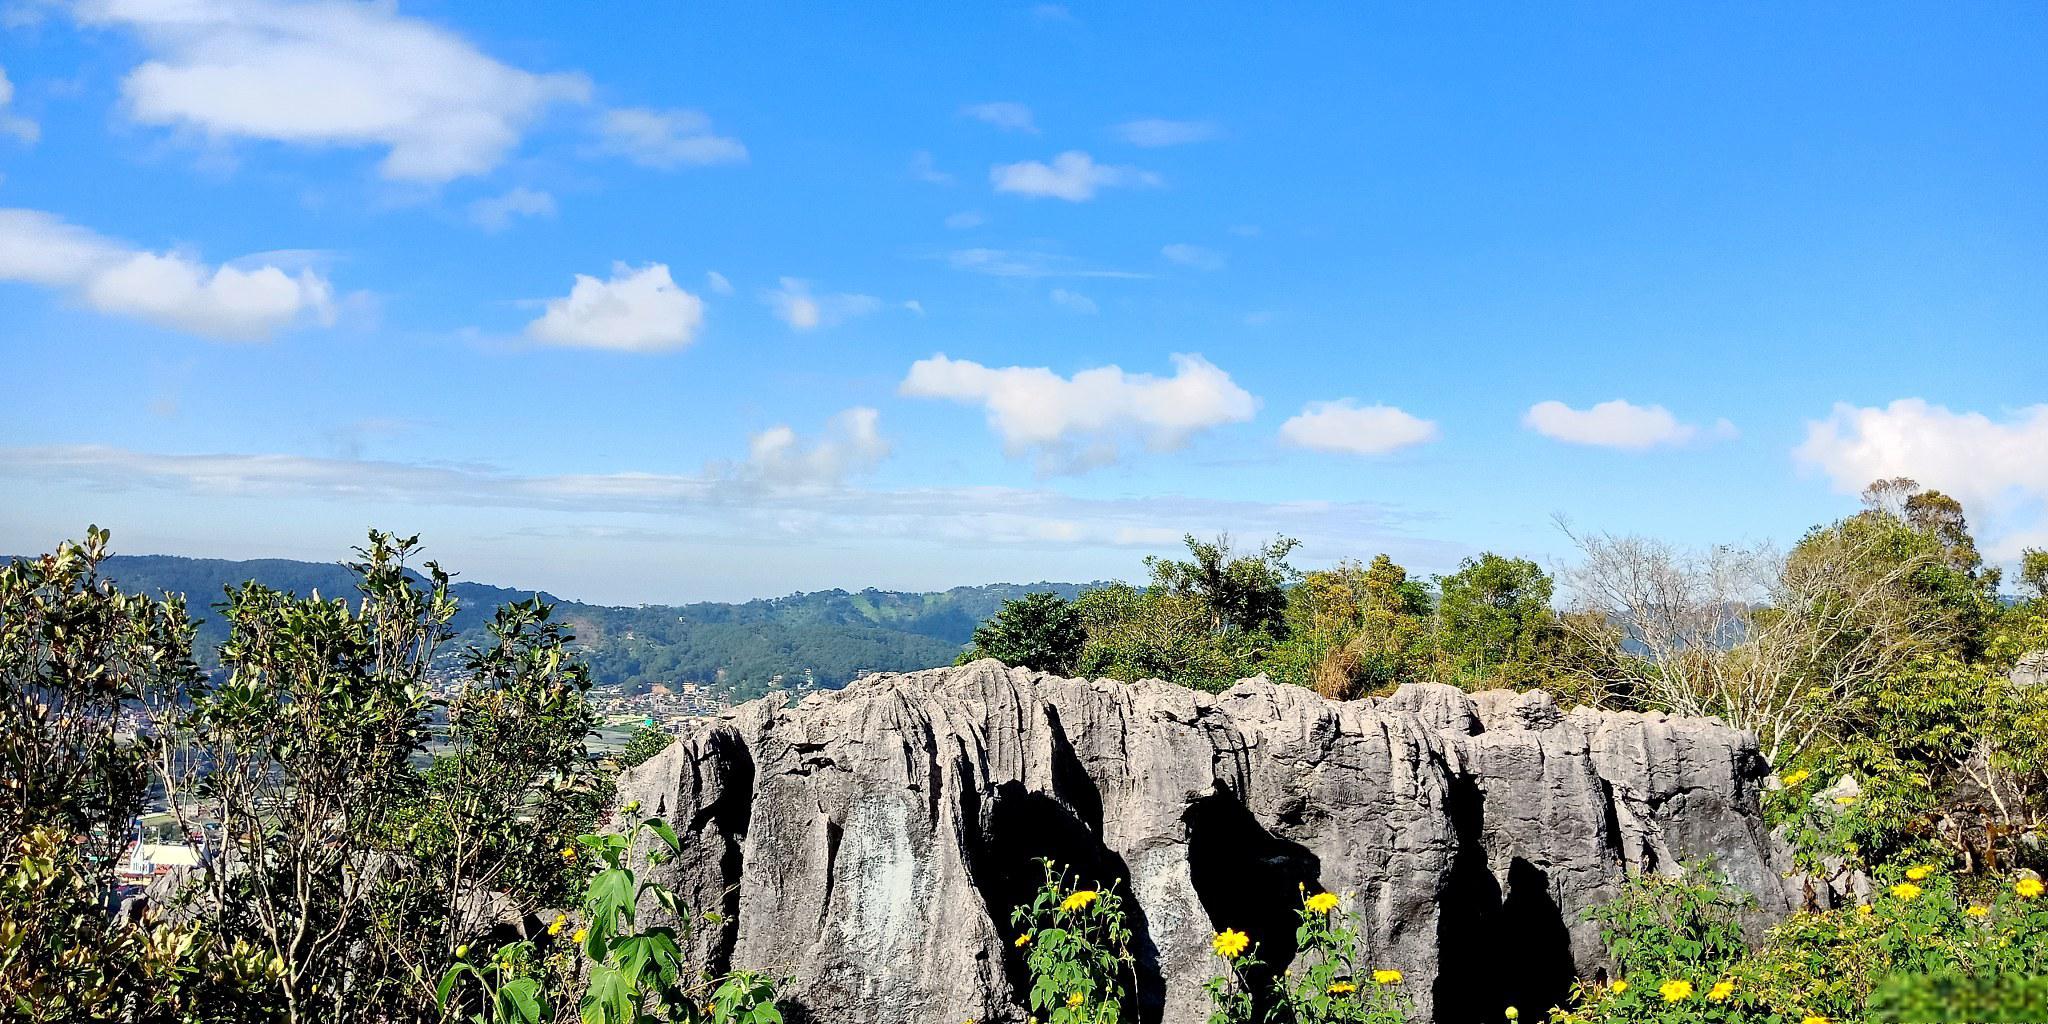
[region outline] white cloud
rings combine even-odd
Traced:
[[[778,425],[751,436],[744,474],[773,484],[785,486],[813,486],[835,484],[853,474],[870,470],[890,453],[890,445],[879,435],[879,411],[866,407],[855,407],[838,414],[828,424],[825,436],[806,445],[788,425]]]
[[[1547,437],[1573,444],[1633,450],[1645,450],[1653,447],[1683,444],[1701,436],[1702,432],[1697,426],[1680,422],[1670,411],[1659,405],[1639,406],[1620,399],[1597,404],[1585,410],[1574,409],[1559,401],[1546,401],[1531,407],[1524,417],[1525,425]],[[1727,420],[1718,420],[1711,429],[1711,435],[1719,437],[1733,437],[1736,429]]]
[[[1056,305],[1074,312],[1092,315],[1100,311],[1097,303],[1087,296],[1061,288],[1053,288],[1049,294],[1050,301]]]
[[[260,340],[303,319],[332,324],[335,307],[332,287],[322,275],[302,266],[294,274],[281,264],[296,262],[281,253],[267,263],[261,256],[216,268],[183,253],[140,251],[39,210],[0,209],[0,279],[24,282],[62,291],[98,312],[130,317],[197,335],[232,340]]]
[[[1361,407],[1349,398],[1335,401],[1310,402],[1300,413],[1286,421],[1281,428],[1282,437],[1293,444],[1314,450],[1369,455],[1383,454],[1436,440],[1440,436],[1439,425],[1395,407],[1379,404]]]
[[[806,331],[837,325],[880,310],[884,304],[879,298],[863,294],[845,293],[813,295],[807,282],[796,278],[784,277],[779,280],[779,288],[765,293],[763,298],[777,316],[795,330]]]
[[[1469,549],[1418,538],[1410,531],[1417,518],[1379,503],[1319,501],[1257,502],[1166,496],[1080,498],[1051,490],[1004,487],[928,487],[888,490],[830,483],[834,470],[856,475],[880,456],[882,441],[850,410],[823,439],[809,442],[771,430],[755,438],[756,456],[736,464],[712,464],[695,474],[634,471],[598,474],[522,475],[492,467],[307,456],[281,452],[183,454],[93,446],[0,447],[0,479],[94,488],[103,507],[131,494],[142,507],[160,493],[196,494],[242,515],[277,514],[293,506],[264,506],[265,501],[311,500],[347,510],[400,503],[433,508],[525,510],[571,516],[580,524],[636,529],[642,522],[614,517],[655,516],[661,529],[684,531],[693,542],[712,537],[812,552],[818,539],[856,538],[866,547],[884,541],[980,551],[993,544],[1067,553],[1077,545],[1162,552],[1177,547],[1181,533],[1299,536],[1316,552],[1385,549],[1408,564],[1453,566]],[[978,571],[970,561],[954,571]]]
[[[1823,472],[1837,491],[1854,494],[1876,479],[1905,476],[1958,498],[1974,516],[1984,517],[1995,539],[1991,549],[2002,558],[2014,555],[2026,538],[2048,543],[2048,403],[2016,410],[2001,422],[1977,412],[1956,412],[1917,398],[1905,398],[1883,407],[1859,407],[1844,403],[1835,405],[1827,419],[1808,422],[1806,438],[1793,454],[1800,465]]]
[[[1176,264],[1206,271],[1221,270],[1225,264],[1225,257],[1219,252],[1199,246],[1185,243],[1174,243],[1162,247],[1161,253],[1167,260]]]
[[[901,307],[905,310],[921,317],[925,316],[926,312],[920,300],[911,299],[901,303]]]
[[[948,216],[944,222],[945,227],[956,230],[967,229],[980,226],[986,222],[986,218],[980,211],[963,211]]]
[[[989,176],[996,191],[1030,196],[1057,198],[1071,202],[1092,200],[1099,189],[1115,187],[1150,187],[1162,184],[1159,175],[1133,167],[1097,164],[1085,151],[1067,151],[1056,156],[1050,164],[1037,161],[1027,161],[993,167]]]
[[[477,199],[469,205],[469,213],[473,222],[488,231],[495,232],[506,230],[517,217],[553,217],[557,211],[556,203],[550,193],[519,186],[498,195]]]
[[[597,148],[600,153],[622,156],[642,166],[666,170],[684,166],[699,166],[745,162],[749,156],[746,147],[736,139],[713,134],[709,117],[700,111],[680,109],[617,108],[605,111],[596,125],[601,141]]]
[[[394,5],[324,0],[290,3],[278,0],[84,0],[76,13],[87,25],[127,27],[136,33],[149,57],[127,74],[122,88],[128,115],[139,123],[185,129],[210,139],[254,139],[309,146],[377,147],[386,150],[380,172],[389,179],[436,182],[483,173],[498,165],[536,119],[554,103],[587,101],[591,84],[579,73],[536,74],[498,62],[449,29],[398,14]]]
[[[914,180],[936,185],[949,186],[955,182],[952,175],[937,168],[932,154],[927,151],[918,151],[913,155],[908,167],[908,172]]]
[[[1149,118],[1130,121],[1115,126],[1113,130],[1117,137],[1129,144],[1144,147],[1166,147],[1214,140],[1222,135],[1220,128],[1213,123],[1204,121],[1189,121]]]
[[[1065,378],[1044,367],[989,367],[940,355],[915,362],[898,389],[905,395],[983,405],[989,424],[1012,455],[1035,453],[1043,470],[1074,469],[1114,461],[1125,438],[1134,434],[1155,450],[1176,448],[1197,432],[1252,418],[1257,400],[1231,380],[1228,374],[1197,355],[1173,355],[1174,375],[1128,374],[1117,366],[1094,367]]]
[[[24,144],[34,145],[40,137],[40,127],[34,120],[10,113],[5,109],[12,104],[14,88],[7,76],[4,68],[0,68],[0,134],[12,135]]]
[[[709,290],[716,294],[728,296],[734,294],[735,289],[730,280],[718,271],[706,271],[706,283]]]
[[[542,316],[528,324],[525,332],[533,340],[551,345],[642,352],[671,350],[691,344],[703,321],[703,300],[675,285],[667,265],[656,263],[635,269],[622,262],[614,264],[609,281],[578,273],[568,296],[549,300]]]
[[[1011,102],[989,102],[962,107],[962,114],[1005,131],[1037,134],[1039,130],[1035,124],[1033,114],[1029,107],[1021,103]]]

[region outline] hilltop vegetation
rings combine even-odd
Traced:
[[[0,1000],[8,1020],[137,1024],[519,1022],[777,1024],[776,981],[732,964],[693,962],[690,928],[731,928],[731,916],[641,879],[642,856],[701,856],[658,819],[598,832],[614,798],[616,765],[592,757],[590,692],[607,657],[623,679],[649,671],[635,644],[666,652],[705,636],[769,636],[767,664],[799,665],[808,655],[771,638],[867,630],[943,643],[965,631],[969,656],[1120,679],[1158,676],[1209,689],[1257,671],[1346,700],[1420,680],[1478,688],[1542,686],[1605,708],[1713,716],[1756,734],[1775,773],[1763,806],[1808,870],[1809,909],[1762,933],[1705,864],[1678,878],[1641,879],[1596,914],[1617,975],[1587,981],[1552,1018],[1589,1024],[2011,1018],[2044,992],[2038,965],[2047,960],[2048,688],[2013,670],[2048,645],[2048,553],[2027,552],[2015,601],[1978,552],[1958,503],[1896,479],[1872,485],[1863,512],[1815,528],[1788,552],[1722,547],[1693,552],[1646,538],[1588,534],[1561,587],[1532,562],[1484,554],[1441,579],[1415,579],[1385,556],[1302,573],[1285,538],[1247,552],[1189,538],[1186,559],[1153,559],[1148,586],[970,588],[932,596],[834,592],[744,604],[602,610],[461,583],[417,556],[417,540],[373,532],[353,563],[334,569],[291,562],[225,590],[204,672],[183,593],[212,591],[238,563],[108,559],[106,532],[0,570]],[[1313,954],[1259,968],[1243,933],[1217,921],[1216,1024],[1401,1021],[1400,972],[1364,974],[1340,897],[1303,890],[1300,932]],[[1025,923],[1034,1006],[1051,1022],[1127,1023],[1119,922],[1095,880],[1052,875]],[[135,817],[153,792],[212,858],[192,875],[164,880],[135,916],[109,914],[126,894],[115,871]],[[682,917],[684,928],[642,927],[635,909],[643,897]]]
[[[705,602],[681,605],[607,606],[564,600],[544,592],[518,590],[470,582],[451,582],[449,592],[460,604],[450,624],[461,644],[481,639],[495,607],[535,597],[550,602],[576,635],[575,650],[588,662],[594,684],[637,693],[656,683],[687,681],[721,683],[742,699],[762,694],[778,679],[791,686],[808,679],[818,687],[838,687],[865,673],[914,669],[951,661],[978,625],[1006,601],[1036,591],[1075,597],[1086,587],[1067,583],[992,584],[925,593],[832,590],[738,603]],[[228,635],[228,622],[213,609],[227,590],[251,579],[286,594],[354,597],[357,579],[345,565],[278,559],[237,561],[159,556],[113,555],[100,567],[104,577],[132,593],[183,595],[197,627],[195,652],[203,669],[219,668],[218,650]]]

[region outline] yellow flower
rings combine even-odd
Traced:
[[[1305,906],[1311,911],[1317,913],[1327,913],[1335,908],[1339,904],[1339,899],[1334,893],[1322,892],[1309,897],[1305,902]]]
[[[1989,909],[1981,905],[1973,905],[1966,910],[1967,915],[1974,918],[1981,918],[1989,915]]]
[[[1856,913],[1861,916],[1869,916],[1874,912],[1874,908],[1868,904],[1863,904],[1856,907]]]
[[[567,919],[565,915],[558,913],[550,923],[547,929],[547,933],[552,936],[559,935],[565,926]]]
[[[1890,892],[1893,896],[1905,901],[1910,901],[1920,896],[1923,891],[1919,886],[1909,882],[1904,882],[1891,887]]]
[[[1404,979],[1401,971],[1393,969],[1382,969],[1373,971],[1372,978],[1375,984],[1383,986],[1398,984]]]
[[[622,809],[623,813],[630,815],[635,813],[641,808],[641,802],[638,800],[633,800],[624,805]]]
[[[1339,995],[1351,993],[1356,991],[1356,986],[1350,982],[1338,982],[1328,987],[1328,993],[1334,995]]]
[[[1856,795],[1839,795],[1834,798],[1834,802],[1839,805],[1846,806],[1853,804],[1857,801]]]
[[[579,944],[583,943],[587,937],[587,929],[579,928],[572,934],[572,942]]]
[[[1078,1008],[1085,1004],[1085,997],[1079,993],[1072,993],[1067,1000],[1067,1006],[1071,1008]]]
[[[1628,981],[1621,979],[1615,979],[1609,987],[1613,993],[1620,994],[1626,992],[1629,986]]]
[[[2044,891],[2044,885],[2042,881],[2036,878],[2026,878],[2019,881],[2015,886],[2015,892],[2019,897],[2029,899],[2039,897]]]
[[[561,856],[564,860],[573,862],[578,857],[574,847],[566,846],[561,851]]]
[[[1810,777],[1810,772],[1805,770],[1800,770],[1792,773],[1781,778],[1781,784],[1786,787],[1795,787]]]
[[[1249,937],[1245,933],[1232,929],[1226,929],[1214,937],[1211,948],[1218,954],[1226,958],[1234,959],[1243,953],[1250,945]]]
[[[1922,864],[1907,869],[1905,875],[1908,880],[1917,882],[1925,880],[1936,871],[1935,866]]]
[[[1666,1002],[1677,1002],[1690,998],[1694,993],[1694,987],[1689,981],[1681,980],[1670,980],[1663,983],[1659,989],[1659,993]]]
[[[1060,905],[1060,909],[1064,911],[1074,911],[1087,907],[1099,898],[1099,892],[1092,890],[1079,890],[1066,897]]]
[[[1710,990],[1707,997],[1711,1000],[1718,1002],[1725,1001],[1733,994],[1735,987],[1732,981],[1722,980],[1714,985]]]
[[[1801,1024],[1829,1024],[1828,1019],[1822,1016],[1816,1015],[1809,1015],[1802,1019]]]
[[[1025,933],[1018,936],[1015,942],[1016,947],[1022,948],[1030,944],[1033,940],[1031,934]]]

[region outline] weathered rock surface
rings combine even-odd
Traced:
[[[1711,721],[1561,709],[1547,696],[1411,685],[1386,698],[1334,703],[1304,689],[1251,679],[1215,696],[1164,683],[1068,680],[987,661],[957,668],[874,677],[791,704],[765,698],[706,721],[620,781],[620,801],[636,799],[689,834],[690,855],[662,869],[683,894],[726,920],[698,938],[709,959],[790,974],[794,1019],[824,1024],[948,1024],[1023,1020],[1010,912],[1040,881],[1039,856],[1069,864],[1087,880],[1123,885],[1135,912],[1143,1021],[1182,1024],[1205,1020],[1210,935],[1223,926],[1249,931],[1270,963],[1289,960],[1298,885],[1351,893],[1368,926],[1371,967],[1399,967],[1413,996],[1440,1021],[1498,1019],[1501,1006],[1551,1006],[1574,977],[1603,968],[1597,933],[1580,911],[1612,895],[1624,871],[1663,871],[1707,859],[1776,914],[1791,906],[1757,803],[1765,767],[1751,738]]]

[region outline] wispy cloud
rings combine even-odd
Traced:
[[[40,126],[32,119],[12,113],[7,109],[12,103],[14,96],[14,88],[4,69],[0,67],[0,135],[10,135],[23,144],[32,145],[40,138]]]
[[[1149,118],[1124,122],[1111,129],[1117,137],[1128,144],[1150,148],[1174,146],[1209,141],[1220,138],[1222,134],[1220,127],[1209,121],[1175,120]]]
[[[785,277],[780,279],[778,288],[765,292],[763,298],[778,317],[796,331],[808,331],[837,325],[879,311],[885,303],[875,296],[853,293],[813,294],[807,282],[797,278]]]
[[[962,107],[963,115],[990,125],[1004,131],[1032,134],[1039,133],[1032,110],[1024,104],[1016,102],[986,102]]]
[[[1097,303],[1087,296],[1061,288],[1053,288],[1048,297],[1053,304],[1077,313],[1092,315],[1100,311]]]
[[[1223,253],[1197,245],[1183,243],[1163,245],[1161,255],[1170,262],[1183,266],[1206,271],[1220,270],[1225,266],[1226,260]]]
[[[908,172],[912,179],[929,184],[944,186],[952,185],[955,179],[951,174],[937,168],[933,155],[928,151],[919,151],[914,153],[908,165]]]
[[[991,276],[1013,278],[1082,278],[1143,279],[1153,276],[1144,273],[1089,266],[1063,254],[1034,250],[1018,250],[977,247],[953,250],[943,254],[943,259],[954,269]]]
[[[507,230],[517,217],[553,217],[557,211],[556,203],[550,193],[519,186],[500,194],[475,200],[468,207],[471,220],[486,231],[497,232]]]
[[[684,166],[701,166],[747,162],[748,149],[738,140],[713,133],[710,118],[701,111],[682,109],[617,108],[605,111],[595,125],[599,138],[595,152],[624,157],[641,166],[666,170]]]
[[[1091,201],[1101,189],[1155,187],[1163,183],[1157,174],[1134,167],[1097,164],[1089,154],[1081,151],[1067,151],[1055,156],[1051,162],[1027,161],[996,166],[991,169],[990,180],[996,191],[1027,196],[1056,198],[1071,202]]]

